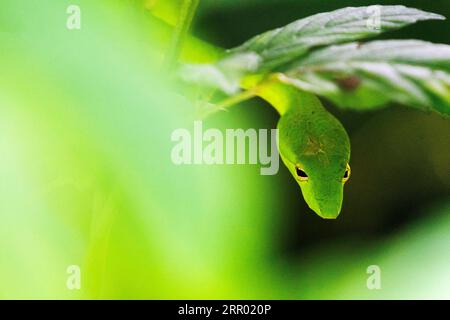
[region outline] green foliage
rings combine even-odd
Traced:
[[[251,39],[238,48],[231,50],[231,54],[254,52],[262,59],[258,70],[272,70],[287,62],[295,60],[304,55],[311,49],[318,46],[347,42],[374,36],[386,31],[397,29],[421,20],[445,19],[440,15],[402,6],[373,6],[369,7],[349,7],[330,12],[320,13],[294,22],[284,27],[266,32]]]
[[[302,60],[287,73],[290,81],[300,88],[329,98],[340,106],[351,106],[355,108],[360,108],[376,106],[386,99],[394,100],[403,104],[437,111],[450,116],[450,46],[435,44],[414,40],[391,40],[389,41],[375,41],[363,45],[356,43],[328,47],[313,53],[308,57]]]
[[[343,43],[375,36],[383,32],[400,28],[424,20],[441,20],[446,18],[440,15],[402,6],[373,6],[369,7],[350,7],[330,12],[317,14],[294,22],[284,27],[269,31],[255,37],[236,48],[230,50],[215,64],[185,65],[181,70],[182,79],[208,87],[217,88],[228,94],[233,94],[239,91],[248,76],[259,75],[258,79],[264,79],[264,75],[281,71],[286,77],[286,81],[302,89],[328,98],[339,106],[363,110],[380,106],[390,101],[394,101],[425,110],[431,110],[450,115],[450,46],[413,40],[397,41],[378,41],[366,43]]]
[[[30,1],[2,0],[0,15],[0,40],[5,50],[0,50],[0,211],[0,299],[165,299],[373,299],[450,299],[449,278],[450,207],[447,194],[449,183],[448,168],[447,127],[434,117],[420,120],[408,113],[386,114],[355,139],[355,173],[348,195],[360,201],[351,201],[338,225],[315,224],[313,215],[303,217],[299,229],[291,217],[296,214],[296,196],[283,174],[272,178],[259,176],[253,166],[173,166],[168,159],[171,146],[169,135],[176,128],[189,128],[191,122],[183,117],[190,105],[175,89],[164,82],[161,67],[171,30],[143,12],[140,3],[120,0],[98,1],[80,0],[86,24],[78,32],[64,29],[64,10],[71,1]],[[385,231],[385,222],[391,220],[389,207],[407,202],[417,208],[424,203],[409,200],[408,185],[431,198],[432,186],[445,192],[437,198],[443,205],[422,209],[425,219],[365,241],[373,229]],[[247,113],[231,113],[209,120],[209,124],[222,129],[267,125],[267,121]],[[184,45],[183,58],[190,61],[212,60],[217,54],[215,48],[188,36]],[[299,236],[314,232],[316,242],[289,257],[283,252],[284,242],[293,230]],[[383,271],[383,290],[367,290],[365,267],[378,263]],[[66,268],[74,263],[82,268],[81,290],[68,290]],[[417,139],[410,139],[410,128],[417,129]],[[159,0],[158,4],[169,5],[170,0]],[[231,0],[208,0],[223,3]]]

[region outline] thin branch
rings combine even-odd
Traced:
[[[226,110],[228,108],[235,105],[247,100],[251,99],[257,95],[256,87],[249,90],[245,91],[233,96],[226,99],[216,104],[209,104],[205,107],[203,107],[200,113],[200,118],[205,118],[217,112]]]
[[[178,19],[177,25],[175,27],[174,32],[170,46],[166,58],[165,64],[169,70],[175,65],[176,61],[177,62],[182,49],[183,43],[191,26],[194,17],[199,4],[200,0],[184,0],[182,6],[180,15]]]

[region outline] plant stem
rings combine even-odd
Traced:
[[[230,107],[239,103],[250,99],[256,96],[256,88],[252,88],[252,89],[245,91],[242,92],[236,95],[226,99],[210,107],[206,107],[203,111],[201,115],[202,118],[205,118],[219,111],[222,111]]]
[[[230,97],[212,106],[204,108],[204,112],[202,114],[203,118],[207,117],[219,111],[222,111],[230,107],[239,103],[247,100],[259,95],[267,86],[277,82],[288,83],[284,74],[280,73],[275,73],[267,76],[264,79],[259,81],[255,84],[249,88],[247,84],[246,86],[248,89],[238,94]]]
[[[165,63],[168,69],[172,68],[178,60],[179,56],[181,52],[183,43],[188,32],[190,28],[198,6],[200,0],[184,0],[182,6],[180,15],[178,19],[177,25],[175,27],[174,32],[170,46],[168,52]]]
[[[252,98],[256,96],[256,91],[254,90],[248,90],[231,97],[224,100],[216,105],[217,110],[222,110]]]

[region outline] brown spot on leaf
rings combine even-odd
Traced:
[[[361,80],[356,76],[348,76],[350,77],[341,78],[336,81],[340,88],[345,91],[353,91],[357,89],[360,85],[361,84]]]

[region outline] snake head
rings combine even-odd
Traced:
[[[309,207],[321,217],[327,219],[336,219],[342,208],[344,183],[350,178],[350,168],[349,164],[350,154],[350,144],[348,135],[340,122],[320,105],[320,107],[306,108],[306,110],[296,109],[283,115],[278,123],[279,135],[279,151],[283,161],[299,185],[305,200]]]

